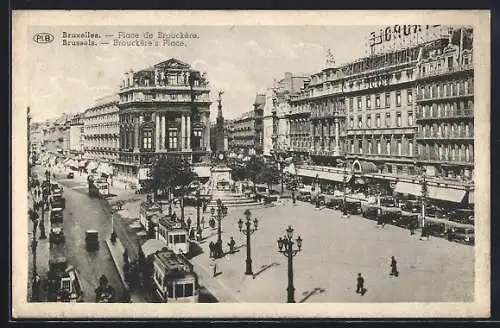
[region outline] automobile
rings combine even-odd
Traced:
[[[430,204],[425,206],[425,215],[426,217],[439,218],[445,218],[447,213],[446,212],[445,210],[435,205]]]
[[[74,173],[73,172],[69,172],[67,175],[68,180],[69,179],[73,179],[74,177]]]
[[[369,219],[374,220],[376,220],[378,216],[379,209],[377,205],[369,205],[363,210],[362,211],[362,216]]]
[[[415,213],[416,213],[420,212],[420,208],[419,201],[417,200],[407,200],[405,201],[404,201],[401,207],[402,210],[406,212]]]
[[[61,208],[52,208],[49,215],[51,224],[52,223],[62,223],[63,221],[63,209]]]
[[[413,226],[414,230],[415,229],[419,227],[419,217],[417,213],[414,213],[407,211],[407,213],[402,215],[396,220],[395,225],[396,225],[403,228],[409,229]]]
[[[361,213],[361,201],[347,199],[344,205],[347,212],[347,213],[352,214],[357,214]]]
[[[449,217],[449,221],[465,224],[475,225],[474,224],[474,211],[471,209],[457,209],[451,213]]]
[[[466,244],[473,245],[474,245],[475,241],[474,229],[472,228],[458,227],[453,229],[452,235],[452,239],[455,241]]]
[[[50,199],[50,204],[52,208],[60,208],[65,209],[65,198],[60,195],[56,195],[54,194],[50,196],[49,201]]]
[[[306,193],[302,192],[298,194],[296,198],[298,200],[306,202],[310,202],[311,200],[311,195],[310,193]]]
[[[380,197],[380,206],[389,207],[396,207],[395,203],[395,199],[393,197],[389,196],[382,196],[384,197]]]
[[[99,242],[98,231],[94,230],[87,230],[86,232],[85,241],[87,250],[91,251],[93,250],[97,250],[99,247]]]
[[[62,224],[52,224],[50,231],[49,238],[49,242],[52,244],[64,243],[65,242],[65,238],[63,230]]]
[[[343,204],[343,198],[339,197],[329,197],[326,202],[326,207],[332,209],[339,210],[342,208]]]

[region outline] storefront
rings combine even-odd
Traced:
[[[453,203],[469,203],[469,204],[473,203],[473,191],[468,191],[464,188],[460,186],[455,186],[439,184],[436,184],[432,182],[427,182],[427,189],[426,198]],[[423,186],[421,182],[398,181],[394,189],[395,192],[404,195],[411,195],[421,197],[423,190]]]

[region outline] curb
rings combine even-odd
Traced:
[[[111,250],[110,245],[111,241],[108,239],[106,239],[105,242],[112,259],[115,267],[122,283],[124,287],[128,292],[130,289],[127,282],[125,280],[124,274],[122,270],[120,270],[117,264],[117,262],[113,253]],[[118,238],[117,241],[118,243]]]

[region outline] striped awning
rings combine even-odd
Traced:
[[[466,190],[449,188],[439,186],[429,185],[427,187],[427,197],[433,199],[448,201],[458,203],[462,202],[466,194]],[[395,192],[400,193],[413,195],[418,196],[422,196],[422,185],[417,183],[406,182],[402,181],[397,181],[395,188]]]

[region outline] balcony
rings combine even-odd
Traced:
[[[419,140],[425,141],[426,140],[449,141],[462,141],[460,140],[469,141],[473,141],[474,139],[474,135],[472,134],[467,135],[464,133],[445,136],[435,134],[431,134],[427,133],[425,135],[421,133],[420,133],[416,135],[416,139]]]
[[[442,67],[442,68],[424,72],[420,71],[416,74],[419,79],[441,76],[454,74],[456,73],[470,71],[474,69],[473,65],[471,62],[470,64],[451,67]]]
[[[327,110],[329,111],[315,111],[311,112],[310,118],[313,119],[321,119],[334,118],[345,117],[345,115],[343,111],[337,110],[338,111],[331,110]]]
[[[190,103],[192,102],[190,97],[182,97],[173,99],[171,98],[144,98],[140,97],[142,98],[135,98],[128,100],[121,100],[120,99],[119,104],[130,104],[134,103],[141,104],[148,103],[146,104],[156,103],[160,104],[177,103]],[[193,103],[211,103],[210,99],[208,95],[205,96],[201,97],[199,97],[193,101],[195,102]]]
[[[158,90],[156,91],[174,90],[183,91],[181,90],[190,91],[191,89],[189,84],[174,84],[144,85],[134,84],[136,85],[127,86],[120,89],[119,93],[124,93],[124,92],[133,90],[136,91],[151,91]],[[194,86],[193,89],[195,91],[205,91],[210,90],[208,83],[202,85]]]
[[[437,113],[433,115],[428,115],[424,116],[422,112],[419,112],[416,117],[417,122],[418,121],[426,121],[447,120],[454,119],[473,118],[474,114],[473,109],[457,109],[459,110],[450,111],[445,114],[443,114],[437,115]]]
[[[468,90],[468,92],[464,92],[466,91],[465,90],[458,92],[454,92],[450,94],[433,96],[429,94],[418,94],[417,97],[417,103],[422,103],[434,101],[440,101],[451,100],[466,97],[474,97],[474,95],[473,90]]]
[[[447,157],[443,155],[444,156],[440,156],[437,154],[421,154],[418,158],[418,162],[422,163],[437,164],[459,165],[468,166],[472,166],[474,165],[474,161],[473,157],[469,158],[469,160],[467,160],[463,157],[459,158],[453,158],[450,156]]]

